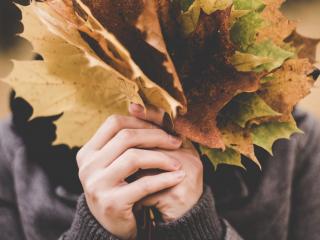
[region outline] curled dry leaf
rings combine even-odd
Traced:
[[[29,8],[23,8],[23,17],[31,23],[34,29],[38,29],[32,39],[35,50],[43,54],[44,61],[14,62],[17,66],[11,74],[6,80],[15,90],[18,96],[23,96],[34,108],[33,117],[55,115],[63,112],[63,116],[57,121],[57,143],[68,143],[72,145],[80,146],[88,140],[105,119],[109,115],[117,113],[126,115],[129,102],[134,102],[140,104],[144,104],[138,93],[138,85],[125,77],[103,62],[92,52],[85,50],[87,46],[76,31],[71,33],[74,42],[77,42],[78,47],[72,45],[56,35],[49,32]],[[34,31],[29,32],[26,30],[23,36],[30,37]]]
[[[180,108],[182,113],[186,111],[184,94],[173,64],[166,50],[165,43],[163,43],[162,34],[159,30],[157,14],[153,1],[149,2],[140,0],[138,1],[119,1],[104,0],[92,1],[84,0],[84,2],[92,12],[93,16],[97,18],[106,30],[115,35],[129,52],[135,69],[140,68],[138,81],[141,85],[142,93],[150,103],[155,106],[160,107],[158,101],[150,101],[150,93],[157,89],[148,89],[156,86],[160,86],[159,90],[164,91],[163,95],[167,98],[172,98],[169,105],[173,106],[170,113],[165,105],[161,107],[173,117],[176,117],[176,107]],[[140,24],[143,18],[148,18],[148,22],[152,18],[153,21],[145,25]],[[85,9],[80,0],[76,1]],[[156,27],[151,31],[149,27]],[[176,104],[172,104],[173,100],[175,100]],[[146,32],[146,28],[149,28],[148,32]],[[156,45],[155,42],[162,45]],[[155,18],[149,16],[155,16]],[[170,94],[165,94],[167,92]]]

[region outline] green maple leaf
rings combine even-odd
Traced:
[[[179,18],[180,26],[181,24],[181,29],[185,36],[186,36],[194,31],[195,31],[199,21],[201,11],[203,11],[205,14],[210,15],[216,11],[219,10],[223,10],[230,6],[232,4],[232,0],[193,0],[195,1],[187,0],[177,0],[176,2],[180,7],[182,13]]]
[[[242,93],[237,96],[222,110],[221,114],[240,126],[244,128],[249,121],[255,119],[263,117],[279,116],[280,114],[272,109],[269,105],[266,104],[264,100],[255,93]]]
[[[253,10],[262,11],[265,6],[264,2],[261,0],[234,0],[233,2],[235,10]]]
[[[261,14],[253,11],[238,19],[233,25],[230,31],[230,35],[232,42],[236,45],[239,50],[246,52],[249,46],[250,46],[254,43],[256,38],[256,34],[259,28],[263,27],[265,24]]]
[[[207,157],[213,165],[216,170],[218,166],[218,165],[223,164],[235,166],[245,169],[244,165],[241,162],[241,154],[235,150],[231,148],[227,148],[225,151],[218,149],[212,149],[202,146],[200,146],[200,150],[201,154]]]
[[[234,55],[231,58],[231,62],[234,67],[239,71],[244,72],[249,72],[253,71],[258,67],[264,64],[272,62],[273,60],[272,58],[263,56],[257,56],[252,54],[239,52],[240,51],[236,51]]]
[[[279,122],[275,121],[271,122],[267,122],[257,126],[252,127],[251,132],[254,144],[263,148],[269,152],[272,156],[272,147],[275,141],[279,139],[290,139],[291,135],[295,133],[303,133],[297,126],[295,120],[292,118],[290,122]]]
[[[263,42],[256,44],[252,46],[247,49],[247,53],[249,53],[257,56],[266,57],[272,58],[274,60],[272,62],[263,64],[255,69],[256,72],[258,72],[266,70],[269,72],[281,66],[284,62],[286,60],[292,57],[294,57],[295,53],[285,50],[278,46],[274,44],[271,40],[268,40]]]

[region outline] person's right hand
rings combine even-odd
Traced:
[[[79,175],[84,191],[87,203],[92,214],[103,227],[116,236],[122,239],[134,239],[137,234],[137,230],[136,221],[133,212],[133,205],[146,196],[174,186],[181,182],[185,175],[183,171],[179,170],[181,166],[180,162],[159,152],[146,149],[158,148],[170,150],[178,149],[181,145],[182,141],[176,137],[172,136],[149,122],[132,117],[126,116],[112,116],[107,119],[89,142],[84,145],[77,154],[77,161],[79,168]],[[145,176],[131,183],[125,182],[127,178],[140,169],[160,169],[166,171],[153,176]]]

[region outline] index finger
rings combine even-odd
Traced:
[[[157,126],[153,124],[131,116],[116,115],[112,115],[104,122],[96,132],[94,136],[82,147],[88,150],[99,150],[108,142],[122,129],[153,129],[157,128]]]

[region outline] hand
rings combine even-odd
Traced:
[[[162,219],[166,222],[174,221],[179,218],[187,212],[197,203],[201,196],[203,191],[203,165],[197,152],[191,142],[185,142],[181,148],[168,150],[157,150],[157,152],[165,154],[168,158],[177,160],[181,162],[183,171],[185,171],[186,175],[183,181],[176,185],[170,188],[154,194],[143,199],[139,204],[146,206],[153,206],[158,209],[162,216]],[[162,123],[163,114],[161,111],[157,110],[148,109],[146,116],[143,111],[137,111],[140,107],[136,105],[131,105],[130,110],[131,115],[141,119],[152,119],[153,122],[159,125]]]
[[[92,214],[103,227],[116,236],[122,239],[134,239],[137,234],[136,222],[133,211],[134,204],[146,196],[174,186],[181,182],[185,175],[183,171],[179,170],[182,167],[180,162],[160,152],[156,152],[148,149],[155,148],[159,148],[167,150],[173,150],[178,149],[181,145],[181,140],[168,134],[154,125],[143,120],[138,119],[134,117],[120,116],[112,116],[105,122],[88,143],[86,143],[77,155],[77,161],[79,168],[79,175],[84,191],[87,203]],[[126,182],[127,178],[140,169],[158,169],[166,171],[155,176],[145,176],[131,183]]]

